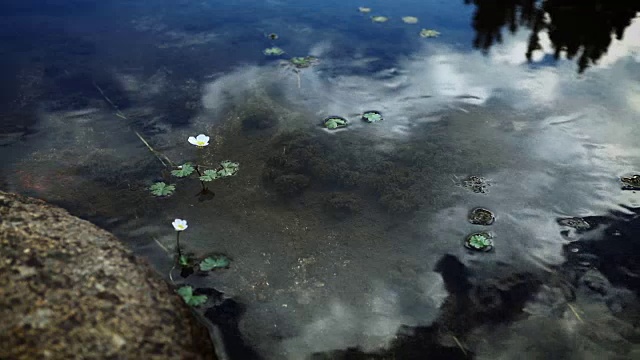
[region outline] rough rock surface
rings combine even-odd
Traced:
[[[149,266],[134,257],[130,251],[111,234],[56,207],[42,201],[0,191],[0,355],[1,359],[216,359],[207,330],[195,320],[189,308]]]

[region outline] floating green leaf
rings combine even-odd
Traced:
[[[168,196],[172,194],[175,190],[175,186],[171,184],[167,184],[163,182],[157,182],[152,185],[149,188],[153,195],[158,196]]]
[[[366,122],[371,123],[378,122],[383,120],[382,116],[379,112],[375,111],[368,111],[363,114],[362,117]]]
[[[177,290],[177,292],[189,306],[198,306],[204,304],[207,300],[207,295],[194,295],[193,290],[191,286],[183,286]]]
[[[289,60],[290,63],[294,66],[299,69],[302,68],[306,68],[316,64],[318,62],[318,58],[313,56],[308,56],[304,57],[294,57]]]
[[[220,163],[222,169],[218,170],[218,175],[223,177],[236,175],[235,174],[238,172],[239,168],[239,164],[228,160],[227,160]]]
[[[468,236],[465,242],[465,246],[470,249],[478,251],[490,251],[493,247],[493,243],[491,235],[485,232],[481,232],[479,233],[475,233]]]
[[[220,177],[222,177],[221,176],[218,171],[208,169],[210,170],[205,170],[203,174],[199,179],[202,181],[210,182]]]
[[[278,47],[273,47],[263,50],[263,54],[273,56],[277,56],[281,55],[285,53],[285,51]]]
[[[367,13],[371,12],[371,8],[365,7],[360,7],[358,8],[359,12],[363,13]]]
[[[418,22],[418,18],[417,17],[409,16],[404,16],[406,17],[402,17],[402,21],[408,24],[416,24]]]
[[[372,16],[371,19],[374,22],[379,23],[383,23],[389,20],[388,19],[388,18],[384,16]]]
[[[189,163],[186,163],[181,166],[179,166],[177,170],[173,170],[172,169],[171,174],[178,177],[184,177],[188,176],[194,172],[195,168]]]
[[[230,260],[226,256],[222,255],[215,256],[211,256],[206,258],[199,264],[200,270],[204,271],[208,271],[212,270],[216,268],[224,268],[229,266]]]
[[[428,38],[437,37],[441,34],[437,31],[432,29],[422,29],[420,32],[420,36],[424,38]]]
[[[324,120],[324,126],[328,129],[332,130],[340,128],[345,127],[348,125],[348,121],[346,119],[339,117],[329,117]]]

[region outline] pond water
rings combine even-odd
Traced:
[[[223,330],[231,359],[455,358],[616,359],[640,357],[637,295],[640,288],[640,193],[622,190],[622,179],[640,172],[640,6],[606,5],[594,0],[578,6],[559,1],[392,1],[199,1],[7,1],[0,5],[0,189],[43,198],[113,232],[170,281],[223,293],[202,307]],[[174,268],[175,232],[171,224],[176,217],[189,222],[180,239],[183,251],[197,257],[220,252],[232,260],[229,268],[183,278]],[[166,158],[176,165],[188,162],[212,167],[227,159],[239,163],[239,173],[207,183],[212,194],[203,197],[198,179],[171,177]],[[466,236],[483,230],[492,235],[493,251],[475,252],[464,247]],[[477,206],[489,209],[496,217],[492,225],[473,225],[467,217]],[[158,181],[176,184],[175,194],[156,199],[147,188]],[[323,120],[332,115],[346,119],[349,126],[336,130],[323,129]],[[203,133],[211,137],[208,147],[193,147],[186,138]],[[309,56],[318,58],[307,68],[298,68],[288,59]],[[360,119],[365,111],[379,111],[384,120],[370,123]],[[282,48],[282,55],[264,55],[265,48]],[[421,37],[422,29],[438,31],[439,36]],[[583,222],[559,222],[559,218],[582,217]],[[520,277],[513,286],[503,284],[513,276]],[[372,22],[372,16],[388,17],[386,22]],[[405,16],[417,17],[417,23],[403,22]]]

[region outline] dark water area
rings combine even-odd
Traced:
[[[640,173],[640,7],[632,2],[574,1],[437,1],[355,2],[231,1],[11,1],[0,4],[0,189],[46,199],[113,232],[175,286],[190,285],[210,299],[197,310],[220,329],[230,359],[632,359],[640,357],[640,193],[622,181]],[[189,221],[180,239],[182,251],[196,258],[222,253],[232,261],[229,267],[208,273],[174,270],[176,249],[173,219]],[[210,182],[205,195],[197,178],[172,177],[173,166],[189,162],[212,167],[226,159],[240,164],[238,174]],[[159,180],[177,186],[171,197],[155,198],[148,188]],[[473,208],[489,209],[496,219],[489,225],[469,218]],[[321,125],[330,116],[348,120],[347,127],[330,131]],[[186,140],[201,133],[211,137],[207,147],[197,148]],[[469,244],[473,241],[493,241],[491,252],[472,251]],[[368,111],[378,111],[383,121],[362,121]],[[309,56],[309,65],[298,66],[289,59]],[[278,47],[285,53],[267,56],[265,49]]]

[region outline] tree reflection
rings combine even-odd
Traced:
[[[520,27],[525,27],[531,30],[526,56],[530,62],[534,51],[541,49],[539,36],[540,32],[546,31],[552,44],[556,61],[564,53],[569,60],[577,57],[578,70],[581,74],[588,66],[596,63],[607,51],[613,35],[620,41],[623,37],[624,31],[640,10],[640,1],[573,0],[465,0],[465,4],[474,4],[476,9],[473,19],[473,26],[476,31],[474,46],[486,52],[493,44],[502,42],[502,28],[507,27],[512,34]]]

